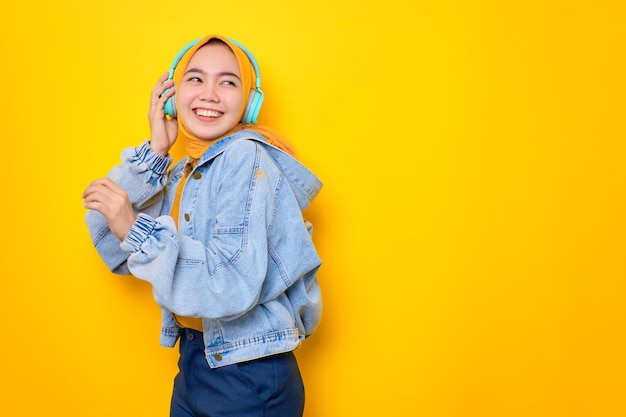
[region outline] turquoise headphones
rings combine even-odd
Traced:
[[[253,67],[255,73],[256,81],[254,88],[251,89],[241,121],[245,123],[256,123],[264,98],[263,92],[260,87],[261,81],[259,68],[255,59],[251,52],[241,44],[229,38],[228,40],[241,49],[245,53]],[[176,56],[169,71],[168,80],[173,79],[176,67],[186,52],[191,48],[197,44],[201,38],[193,41],[186,45]],[[175,103],[175,94],[165,102],[164,108],[165,114],[171,117],[176,117],[177,113]]]

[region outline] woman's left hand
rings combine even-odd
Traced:
[[[112,233],[121,241],[126,237],[137,217],[129,200],[127,193],[112,180],[109,178],[102,178],[94,181],[86,188],[82,195],[84,201],[83,206],[88,209],[94,210],[99,212],[104,216],[108,223]]]

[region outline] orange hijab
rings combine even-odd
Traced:
[[[254,124],[239,122],[232,126],[230,130],[221,137],[211,141],[202,140],[194,136],[187,128],[182,118],[178,118],[178,134],[177,141],[183,140],[186,146],[187,153],[191,160],[198,160],[210,146],[218,140],[222,138],[244,129],[254,131],[264,136],[268,143],[275,146],[296,157],[296,151],[292,144],[285,138],[271,128]],[[216,35],[210,35],[201,39],[183,55],[176,67],[174,74],[174,80],[176,85],[180,85],[189,62],[191,58],[198,49],[206,44],[212,39],[218,39],[225,43],[232,51],[236,58],[240,70],[242,82],[243,105],[238,118],[239,121],[243,115],[251,89],[256,87],[256,75],[254,69],[248,57],[244,51],[224,37]]]

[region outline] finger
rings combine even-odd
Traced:
[[[100,185],[89,191],[84,198],[83,206],[87,208],[99,211],[107,217],[110,217],[121,210],[121,208],[129,204],[125,193],[123,194],[118,193],[104,186]]]
[[[103,209],[103,205],[101,202],[97,201],[89,201],[87,200],[83,202],[83,207],[90,210],[94,210],[99,212],[102,213]]]
[[[167,82],[170,73],[166,72],[165,73],[161,75],[156,84],[154,85],[153,90],[154,91],[155,91],[161,88],[165,82]]]
[[[174,85],[174,81],[169,78],[169,73],[165,72],[159,79],[153,89],[152,92],[150,104],[154,106],[155,105],[159,104],[160,101],[165,101],[168,97],[165,93],[169,91]]]
[[[107,177],[95,180],[89,184],[83,193],[83,199],[90,194],[97,192],[111,193],[120,194],[124,192],[114,181]]]
[[[165,101],[171,97],[175,94],[175,87],[174,82],[171,80],[166,82],[163,87],[163,91],[155,98],[153,97],[150,104],[153,106],[159,106],[164,107]]]
[[[92,203],[96,202],[105,204],[104,203],[108,202],[113,199],[114,193],[110,192],[107,188],[98,188],[88,189],[84,196],[84,203]]]
[[[97,179],[97,180],[92,181],[85,189],[82,194],[82,198],[86,198],[89,194],[92,194],[97,187],[101,179]]]
[[[90,210],[94,210],[99,212],[106,217],[104,218],[110,219],[114,217],[118,206],[115,205],[115,201],[111,201],[105,196],[94,195],[93,197],[86,199],[83,203],[83,207]]]
[[[102,186],[100,187],[115,188],[119,188],[119,187],[112,179],[108,177],[103,177],[105,178],[100,178],[93,181],[89,184],[88,188],[91,187],[97,187]]]

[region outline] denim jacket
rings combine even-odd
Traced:
[[[122,164],[112,169],[109,176],[126,191],[139,217],[122,243],[111,233],[103,216],[95,211],[87,211],[86,221],[95,247],[110,270],[120,274],[130,274],[151,283],[155,300],[162,309],[161,345],[174,347],[180,332],[172,313],[183,316],[202,317],[206,360],[212,368],[293,350],[317,328],[321,315],[321,296],[316,274],[321,262],[311,240],[311,225],[301,216],[323,185],[306,167],[284,152],[268,144],[260,134],[244,130],[216,142],[205,152],[188,178],[181,197],[178,229],[169,215],[176,189],[183,176],[184,159],[167,171],[172,159],[153,152],[147,143],[122,151]]]

